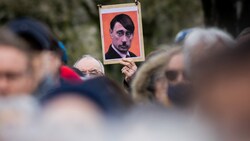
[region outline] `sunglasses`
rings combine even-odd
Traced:
[[[165,72],[165,75],[167,79],[171,82],[176,81],[180,75],[182,75],[184,80],[185,78],[186,80],[186,76],[184,72],[182,71],[173,70],[169,70]]]

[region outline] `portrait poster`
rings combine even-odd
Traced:
[[[140,2],[136,3],[121,4],[113,5],[107,5],[99,6],[100,27],[101,31],[102,48],[102,52],[104,64],[114,64],[118,63],[123,58],[131,58],[135,62],[144,61],[145,59],[144,47],[142,26],[141,13]]]

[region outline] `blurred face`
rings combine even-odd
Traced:
[[[184,81],[184,57],[182,53],[181,53],[174,55],[170,60],[170,61],[167,67],[166,74],[168,81],[173,84],[176,84]]]
[[[132,40],[133,38],[133,33],[130,31],[129,31],[122,26],[118,21],[117,23],[115,23],[113,30],[111,28],[110,32],[112,40],[112,43],[116,49],[122,53],[124,53],[124,54],[130,49]]]
[[[249,110],[250,104],[250,88],[249,86],[250,82],[250,78],[249,69],[242,69],[235,71],[220,71],[217,75],[212,77],[211,80],[207,80],[206,82],[202,82],[202,85],[197,85],[198,92],[202,97],[201,105],[203,105],[203,110],[216,122],[216,124],[223,128],[223,130],[228,130],[230,131],[243,133],[242,130],[245,131],[250,132],[250,108]]]
[[[48,76],[54,79],[55,80],[57,80],[59,76],[59,71],[60,67],[62,64],[60,58],[50,51],[43,51],[41,52],[37,52],[33,53],[34,56],[32,60],[34,71],[35,80],[34,81],[38,84],[46,77]]]
[[[87,77],[91,77],[102,76],[105,74],[102,71],[101,67],[99,62],[93,58],[89,57],[87,57],[82,59],[74,66],[78,69]]]
[[[160,77],[162,78],[157,79],[157,81],[156,81],[154,86],[155,88],[155,97],[158,102],[165,106],[169,106],[170,104],[169,100],[166,93],[167,93],[167,88],[168,84],[166,78],[164,77]]]
[[[155,95],[157,100],[164,105],[168,106],[170,102],[167,96],[168,86],[170,84],[177,84],[183,82],[184,82],[183,70],[184,70],[183,54],[181,53],[174,55],[170,60],[169,64],[168,64],[166,69],[167,81],[165,77],[159,78],[155,83]]]
[[[32,78],[28,62],[28,59],[24,53],[14,48],[2,45],[0,45],[0,95],[3,96],[7,96],[25,94],[30,94],[32,90],[32,82],[31,84]]]

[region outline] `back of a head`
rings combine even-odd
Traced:
[[[117,109],[123,111],[121,110],[125,110],[128,108],[132,106],[132,102],[129,96],[122,87],[117,84],[116,82],[109,78],[104,76],[100,76],[102,77],[97,77],[86,81],[83,85],[87,88],[88,88],[90,93],[97,93],[106,97],[106,99],[108,99],[110,100],[110,104],[114,106],[115,107],[117,107],[113,109],[116,111]]]
[[[233,43],[234,43],[232,36],[223,31],[219,29],[213,28],[204,29],[200,28],[196,28],[190,33],[184,42],[184,46],[185,50],[188,49],[195,48],[199,47],[197,46],[205,48],[203,49],[208,49],[213,47],[213,46],[219,42],[223,43],[224,44],[229,45]]]
[[[105,77],[98,77],[89,80],[83,83],[78,84],[74,85],[70,84],[60,86],[60,87],[56,88],[42,98],[41,97],[41,101],[44,105],[45,104],[54,99],[63,95],[71,93],[77,94],[78,96],[87,98],[88,99],[94,103],[104,114],[111,115],[119,113],[122,113],[124,109],[125,110],[130,107],[132,103],[131,102],[129,98],[126,94],[123,89],[119,87],[116,83],[109,79]]]
[[[198,61],[194,64],[194,68],[196,69],[195,73],[197,77],[198,76],[201,74],[203,74],[203,78],[206,76],[208,79],[210,75],[204,75],[205,74],[210,74],[215,76],[219,74],[219,73],[232,72],[239,69],[245,70],[249,69],[250,59],[250,41],[240,44],[236,44],[234,48],[219,52],[213,54],[205,58],[203,58]],[[239,74],[234,74],[237,75]]]
[[[199,97],[201,110],[205,115],[209,119],[213,121],[217,128],[219,127],[221,132],[230,132],[227,136],[233,136],[236,134],[237,136],[249,138],[249,134],[250,132],[248,124],[250,120],[249,116],[250,112],[248,107],[250,98],[249,93],[250,93],[249,84],[250,74],[249,76],[250,66],[250,41],[235,46],[235,47],[229,50],[212,55],[202,60],[196,65],[195,70],[194,76],[192,81],[195,89],[196,95]]]
[[[221,30],[215,28],[201,29],[203,28],[198,28],[194,30],[193,30],[186,39],[183,46],[184,48],[184,52],[186,69],[187,73],[190,73],[192,66],[193,63],[198,60],[205,56],[207,56],[216,52],[230,48],[235,44],[235,42],[231,36],[225,32]]]

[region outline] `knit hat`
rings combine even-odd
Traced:
[[[52,45],[53,44],[57,45],[56,41],[55,40],[47,26],[40,22],[36,20],[29,18],[20,18],[12,21],[7,24],[7,27],[9,27],[11,31],[12,31],[20,37],[27,41],[32,47],[32,49],[37,50],[50,50]]]

